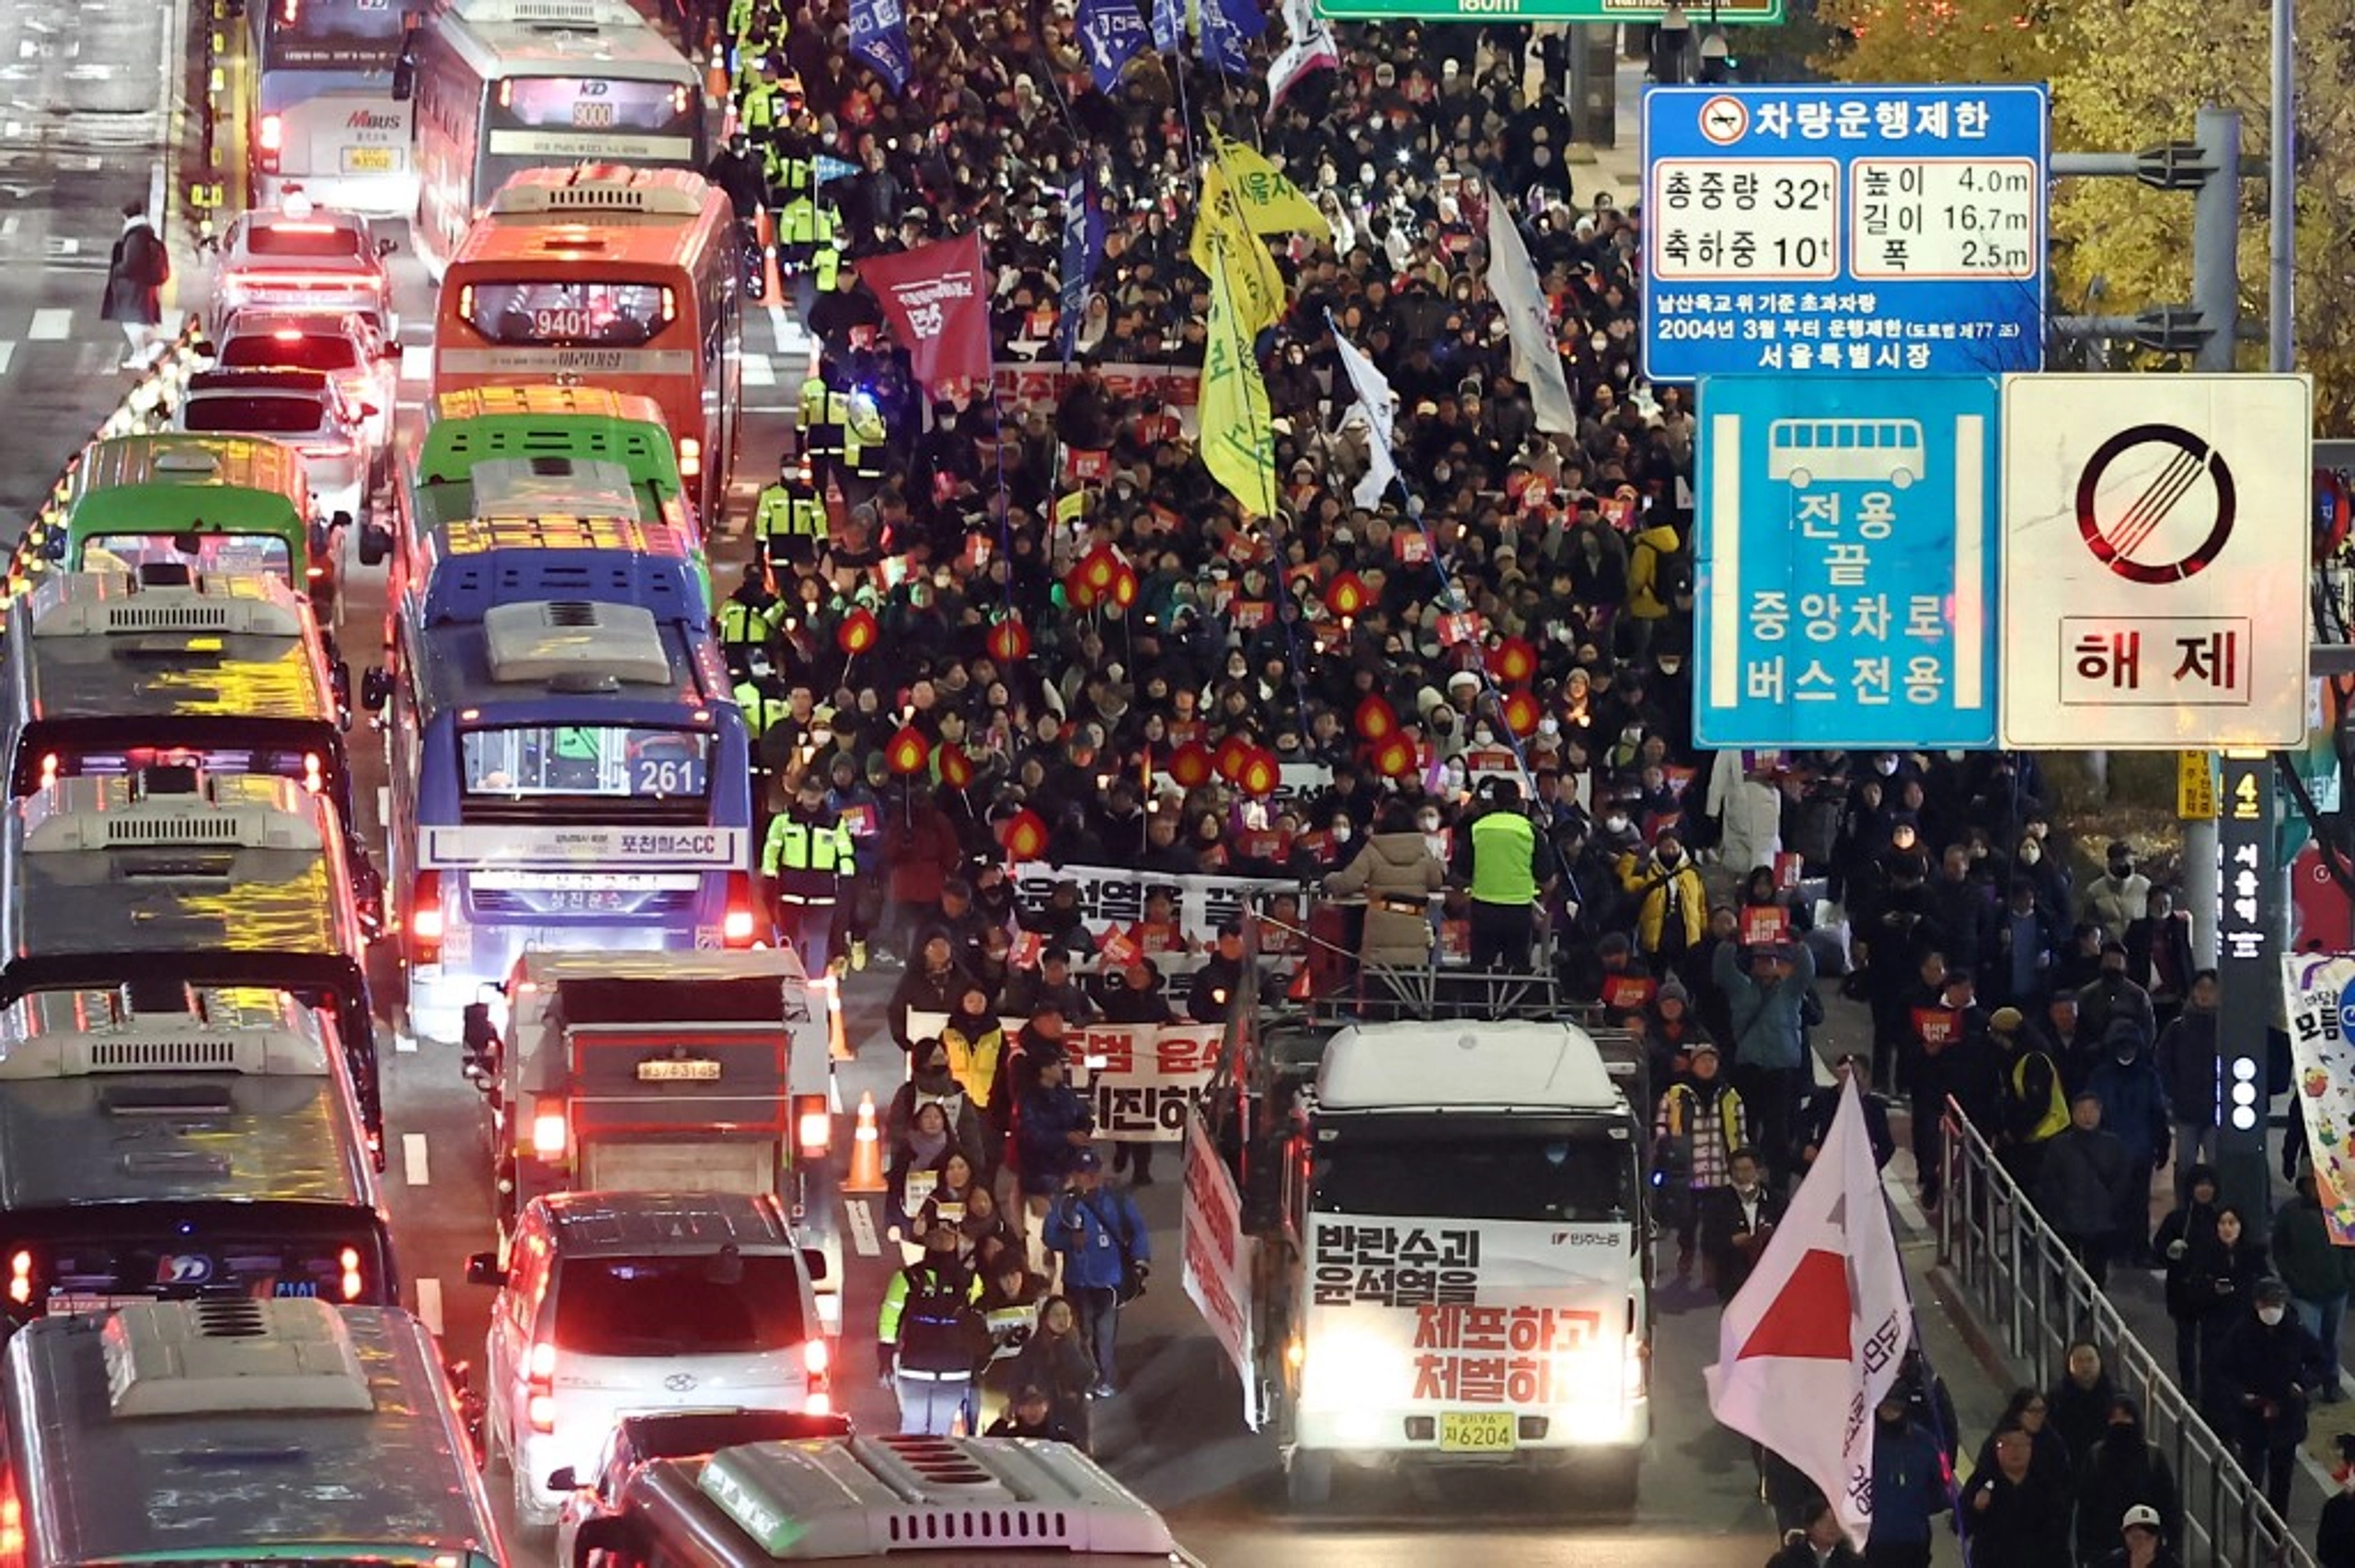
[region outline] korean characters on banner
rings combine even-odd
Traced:
[[[1466,1405],[1553,1406],[1576,1402],[1580,1393],[1563,1383],[1563,1357],[1580,1356],[1601,1346],[1603,1316],[1597,1310],[1549,1305],[1450,1305],[1419,1306],[1414,1309],[1412,1400]]]
[[[1450,1228],[1440,1222],[1407,1224],[1320,1219],[1315,1224],[1313,1303],[1316,1307],[1473,1305],[1479,1287],[1482,1233],[1477,1227]]]
[[[2355,1246],[2355,1045],[2349,1040],[2347,1016],[2355,983],[2355,956],[2300,955],[2283,959],[2285,999],[2292,1045],[2295,1097],[2312,1150],[2319,1197],[2334,1243]]]
[[[1151,876],[1117,868],[1049,864],[1041,862],[1022,862],[1010,867],[1019,909],[1031,913],[1045,908],[1059,883],[1077,885],[1082,922],[1099,944],[1113,933],[1130,933],[1148,921],[1148,909],[1158,909],[1156,895],[1166,899],[1178,939],[1156,953],[1149,944],[1139,944],[1166,975],[1199,967],[1200,956],[1214,944],[1221,925],[1241,917],[1255,891],[1278,895],[1277,903],[1297,893],[1296,884],[1283,881],[1198,876]],[[1293,927],[1301,923],[1296,908],[1287,918],[1281,909],[1271,907],[1271,912]]]
[[[1072,1081],[1091,1104],[1097,1137],[1115,1142],[1171,1142],[1182,1139],[1189,1116],[1206,1090],[1220,1054],[1223,1025],[1192,1024],[1097,1025],[1065,1032],[1066,1052],[1081,1066]]]

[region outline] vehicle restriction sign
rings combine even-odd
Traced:
[[[2016,375],[2004,382],[2004,552],[2001,727],[2005,747],[2265,748],[2303,745],[2306,730],[2308,519],[2311,514],[2311,383],[2303,376]]]

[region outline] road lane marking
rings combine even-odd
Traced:
[[[847,1199],[845,1203],[845,1215],[856,1252],[862,1257],[879,1257],[881,1253],[880,1241],[877,1231],[871,1205],[867,1199]]]
[[[419,1132],[409,1132],[402,1134],[403,1162],[406,1184],[413,1188],[429,1185],[430,1174],[428,1146],[425,1135]]]
[[[51,308],[35,311],[26,338],[35,341],[55,341],[66,339],[71,334],[73,311],[65,308]]]
[[[431,343],[419,344],[405,344],[401,347],[399,378],[403,383],[415,382],[422,383],[431,379],[432,349]]]
[[[741,383],[748,387],[774,387],[776,383],[775,370],[768,355],[756,353],[749,353],[743,356],[741,362]]]
[[[442,1299],[441,1283],[438,1278],[428,1276],[416,1279],[417,1316],[430,1333],[438,1337],[443,1333]]]
[[[394,1036],[396,1052],[399,1054],[414,1054],[419,1050],[418,1038],[413,1032],[396,1030]]]
[[[0,340],[0,375],[5,375],[9,370],[17,346],[13,341]]]

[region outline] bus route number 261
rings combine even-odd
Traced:
[[[690,796],[703,795],[705,787],[705,765],[701,761],[692,758],[646,756],[632,759],[633,794],[646,796]]]

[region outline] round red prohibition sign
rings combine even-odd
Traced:
[[[2218,559],[2231,534],[2236,513],[2236,488],[2228,464],[2205,439],[2171,424],[2137,425],[2112,435],[2097,449],[2081,472],[2075,493],[2076,518],[2085,546],[2111,573],[2136,584],[2160,587],[2196,576]],[[2121,484],[2117,494],[2102,496],[2102,482],[2113,464],[2143,446],[2163,448],[2154,470],[2145,462],[2137,465],[2131,490]]]

